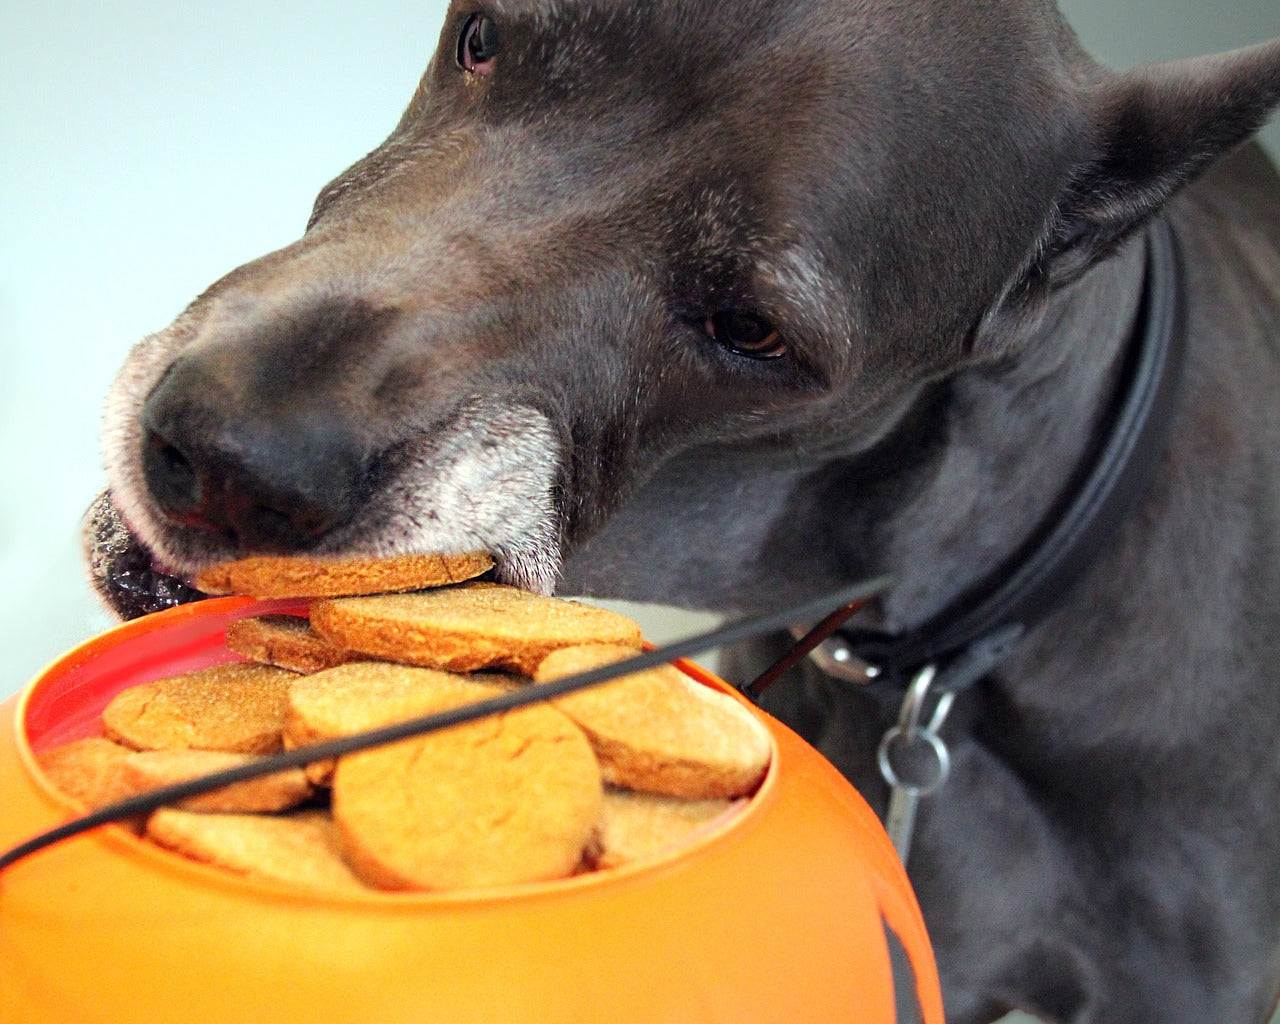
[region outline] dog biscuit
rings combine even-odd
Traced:
[[[760,783],[770,760],[772,744],[766,728],[731,697],[694,682],[672,666],[657,667],[558,698],[553,702],[586,731],[600,760],[605,781],[628,788],[688,798],[729,798],[749,794]],[[548,656],[534,674],[538,682],[550,681],[626,658],[635,652],[626,648],[595,645],[561,650]]]
[[[605,869],[654,858],[729,820],[745,802],[720,799],[691,800],[609,787],[605,790],[594,866]]]
[[[499,695],[511,686],[509,680],[502,686],[503,677],[485,676],[489,683],[458,675],[389,663],[365,661],[352,663],[293,680],[288,691],[288,709],[283,736],[286,749],[293,749]],[[317,785],[330,785],[334,764],[332,758],[307,765],[307,777]]]
[[[291,768],[266,776],[248,780],[180,801],[177,805],[187,810],[214,813],[278,812],[297,806],[311,797],[314,791],[301,768]],[[264,755],[238,754],[199,750],[150,750],[131,753],[119,768],[123,782],[132,792],[138,793],[185,781],[259,760]]]
[[[317,602],[310,615],[315,630],[337,645],[361,653],[422,666],[457,671],[496,667],[529,676],[547,654],[559,648],[594,643],[616,644],[638,651],[642,643],[639,625],[618,613],[571,601],[542,596],[500,584],[474,583],[420,593],[349,598]]]
[[[302,673],[313,673],[359,659],[358,655],[340,649],[314,632],[306,618],[289,615],[267,615],[240,619],[231,623],[226,632],[226,644],[229,649],[252,660]]]
[[[773,746],[766,729],[731,697],[701,687],[670,666],[631,675],[587,690],[406,740],[221,788],[158,811],[145,822],[147,838],[184,856],[239,873],[336,893],[383,890],[446,891],[545,881],[658,857],[729,820],[766,771]],[[52,782],[94,806],[247,763],[282,747],[295,749],[502,695],[535,679],[545,681],[631,657],[641,646],[639,626],[617,613],[482,581],[416,593],[329,598],[313,603],[312,624],[297,615],[241,619],[227,629],[228,648],[268,664],[232,663],[142,684],[115,695],[102,715],[107,738],[83,741],[40,755]],[[329,802],[332,811],[298,810],[312,799]]]
[[[280,668],[233,662],[132,687],[115,696],[103,711],[103,727],[109,737],[137,749],[198,749],[242,753],[269,753],[281,748],[281,734],[286,714],[288,683],[299,677]]]
[[[536,705],[340,759],[334,779],[333,812],[352,868],[367,883],[387,889],[461,889],[554,879],[574,873],[599,821],[602,796],[601,772],[585,736],[567,717],[547,705]]]
[[[243,875],[298,885],[323,892],[357,892],[368,891],[345,863],[337,831],[328,815],[316,810],[281,816],[230,814],[205,814],[164,808],[149,817],[145,834],[157,843],[184,856]]]
[[[128,797],[133,792],[122,777],[122,768],[134,751],[102,737],[80,739],[43,752],[36,756],[37,763],[53,785],[63,793],[80,801],[92,810]]]
[[[255,556],[210,567],[197,575],[196,584],[201,591],[213,594],[243,594],[261,598],[317,598],[408,591],[457,583],[479,576],[493,566],[492,558],[482,551],[458,554],[414,554],[383,558],[312,558],[296,556]]]

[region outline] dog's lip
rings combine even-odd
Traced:
[[[153,554],[150,560],[149,567],[152,572],[169,578],[178,580],[194,587],[195,574],[184,573]]]
[[[165,560],[148,544],[144,541],[132,522],[121,511],[121,519],[134,545],[146,555],[145,567],[151,572],[183,583],[195,589],[195,574],[182,571]]]
[[[170,564],[148,548],[148,560],[147,567],[150,573],[159,578],[170,580],[180,584],[195,595],[199,595],[196,599],[210,596],[198,586],[195,572],[185,572]]]

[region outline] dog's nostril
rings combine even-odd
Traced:
[[[157,510],[175,527],[204,531],[225,546],[245,552],[305,550],[351,519],[360,508],[365,491],[366,458],[357,434],[330,410],[305,406],[284,410],[255,408],[232,415],[221,408],[234,402],[210,387],[198,374],[190,380],[190,365],[181,363],[148,398],[141,417],[143,477]]]
[[[192,492],[197,485],[197,476],[189,460],[175,447],[169,444],[160,444],[158,451],[158,456],[163,464],[164,471],[175,485]]]
[[[192,462],[181,450],[154,431],[148,431],[144,450],[144,472],[148,485],[157,501],[166,511],[179,512],[190,510],[200,504],[201,492],[199,476]]]

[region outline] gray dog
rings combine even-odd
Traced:
[[[954,759],[950,782],[921,810],[911,870],[938,952],[951,1021],[986,1022],[1017,1006],[1061,1022],[1240,1024],[1263,1021],[1280,988],[1280,181],[1250,137],[1280,101],[1280,43],[1116,76],[1088,58],[1050,0],[488,0],[452,5],[437,54],[391,138],[322,191],[301,241],[232,272],[132,353],[111,392],[104,430],[110,489],[90,515],[91,562],[101,590],[124,615],[197,596],[182,581],[208,562],[251,551],[392,552],[487,548],[499,579],[522,586],[739,612],[765,609],[883,571],[895,582],[859,625],[897,632],[929,619],[1020,553],[1087,473],[1121,386],[1147,280],[1148,227],[1158,215],[1178,240],[1187,343],[1175,404],[1147,483],[1082,575],[1010,655],[958,698],[944,733]],[[883,807],[873,756],[887,707],[869,692],[812,671],[770,690],[772,704]],[[782,641],[737,653],[736,666],[763,663]]]

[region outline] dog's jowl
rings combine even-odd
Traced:
[[[869,574],[890,573],[894,583],[859,627],[904,632],[1014,573],[1093,471],[1132,385],[1135,344],[1149,323],[1154,222],[1174,238],[1183,355],[1147,475],[1101,543],[1011,654],[959,696],[943,731],[954,765],[944,791],[921,806],[910,867],[936,945],[952,1022],[986,1022],[1017,1006],[1061,1022],[1261,1023],[1280,989],[1280,179],[1250,138],[1280,101],[1280,43],[1116,75],[1088,58],[1052,4],[1041,0],[722,0],[489,0],[452,4],[434,60],[390,138],[323,191],[301,239],[225,276],[130,355],[109,397],[104,437],[110,487],[89,518],[95,582],[123,614],[197,596],[181,583],[210,562],[250,552],[382,553],[488,549],[501,579],[529,587],[733,611],[762,610]],[[883,807],[875,744],[895,710],[882,696],[811,668],[773,689],[772,705]],[[766,662],[782,640],[734,653],[735,673]]]

